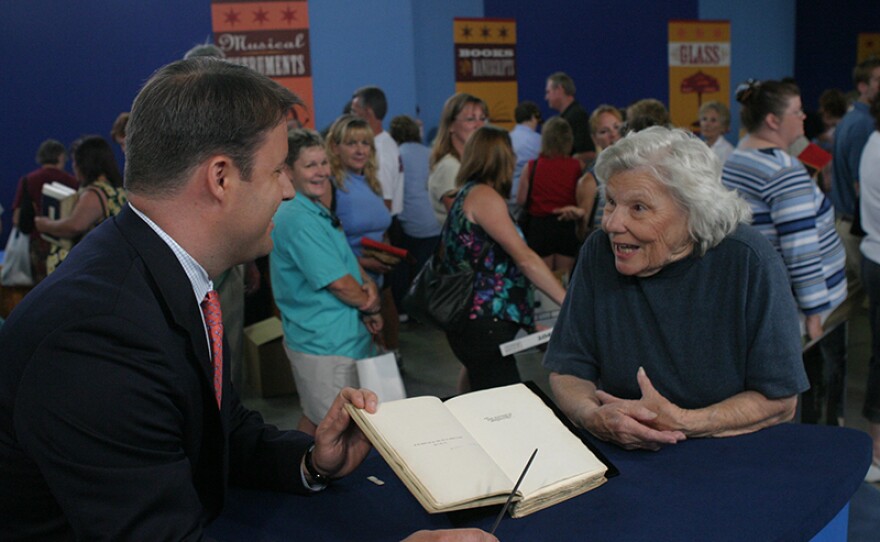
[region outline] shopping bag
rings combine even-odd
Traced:
[[[30,259],[30,240],[29,236],[21,232],[18,227],[13,227],[10,233],[5,249],[5,253],[3,261],[2,272],[0,272],[0,284],[7,286],[33,286],[33,280]]]
[[[386,402],[407,398],[394,353],[390,352],[378,356],[356,360],[356,365],[361,389],[365,388],[375,392],[381,402]]]

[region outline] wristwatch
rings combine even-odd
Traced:
[[[304,464],[308,474],[316,484],[327,486],[332,480],[330,477],[318,472],[314,465],[312,456],[315,446],[313,443],[306,453],[304,459]]]

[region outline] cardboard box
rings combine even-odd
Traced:
[[[251,389],[262,397],[270,397],[295,394],[296,390],[290,365],[282,344],[283,338],[282,322],[275,316],[244,328],[245,344],[245,362],[247,366],[247,382]]]

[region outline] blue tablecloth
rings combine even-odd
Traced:
[[[808,541],[834,519],[845,521],[845,514],[838,515],[860,485],[871,459],[871,441],[865,433],[843,428],[810,425],[786,424],[733,438],[689,440],[656,452],[626,451],[609,444],[593,441],[621,473],[597,489],[521,519],[504,518],[496,534],[502,541],[568,540],[611,541]],[[209,534],[219,540],[279,541],[302,540],[399,540],[415,530],[471,526],[489,529],[498,507],[470,513],[428,515],[375,451],[356,472],[319,494],[306,497],[259,491],[231,489],[224,514],[210,527]],[[380,487],[365,479],[372,474],[386,483]]]

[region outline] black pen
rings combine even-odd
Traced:
[[[493,535],[503,517],[511,504],[512,500],[531,465],[537,453],[538,449],[536,448],[532,454],[510,494],[507,500],[496,519],[494,524],[489,533]]]

